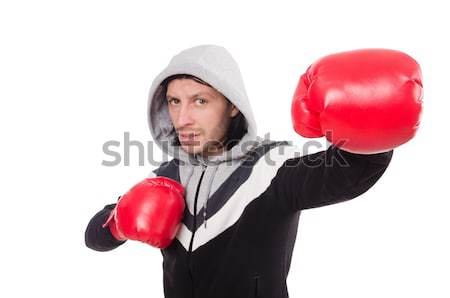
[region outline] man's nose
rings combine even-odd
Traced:
[[[178,117],[178,126],[181,127],[187,126],[192,124],[194,123],[189,106],[186,105],[181,107]]]

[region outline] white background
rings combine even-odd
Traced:
[[[302,212],[288,283],[290,297],[450,297],[450,236],[448,137],[448,92],[449,80],[448,9],[431,1],[303,1],[246,4],[237,1],[94,1],[2,1],[0,6],[1,190],[1,280],[0,297],[163,297],[162,278],[162,259],[160,251],[144,244],[129,242],[114,251],[102,253],[88,249],[84,243],[84,230],[91,217],[138,181],[147,176],[154,167],[148,164],[139,167],[136,150],[131,157],[131,166],[102,167],[101,161],[107,158],[101,148],[108,139],[123,142],[124,132],[129,132],[132,139],[145,143],[151,140],[146,120],[146,99],[151,82],[173,55],[185,48],[206,43],[218,44],[227,47],[239,64],[256,117],[260,134],[270,132],[273,139],[287,139],[301,145],[305,140],[292,131],[290,119],[290,102],[298,79],[308,65],[324,55],[345,50],[369,47],[391,48],[403,51],[414,57],[422,66],[425,95],[421,128],[415,138],[395,151],[391,165],[378,183],[368,192],[353,201]]]

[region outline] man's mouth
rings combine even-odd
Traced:
[[[187,142],[191,143],[192,142],[197,140],[200,133],[180,133],[178,134],[180,142],[186,143]]]

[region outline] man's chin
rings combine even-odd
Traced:
[[[191,154],[198,154],[202,153],[203,150],[202,147],[198,146],[194,146],[182,145],[181,147],[186,153]]]

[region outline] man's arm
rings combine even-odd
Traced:
[[[103,228],[102,226],[107,220],[111,212],[117,204],[109,204],[111,205],[106,205],[103,209],[93,216],[88,225],[85,231],[85,243],[87,247],[97,251],[109,251],[121,245],[127,241],[120,241],[115,238],[108,227]]]
[[[333,145],[325,151],[289,160],[280,168],[275,179],[275,187],[279,196],[287,201],[285,206],[290,210],[298,210],[322,206],[344,201],[358,196],[368,190],[379,179],[386,169],[392,157],[393,149],[409,141],[415,134],[419,126],[422,104],[422,88],[420,67],[416,61],[406,54],[398,51],[386,49],[362,49],[328,55],[314,62],[299,79],[292,102],[291,113],[294,130],[303,137],[312,138],[326,137]]]
[[[281,166],[272,182],[277,200],[286,211],[295,211],[328,205],[349,200],[362,194],[375,184],[385,171],[391,160],[393,154],[393,150],[387,152],[375,154],[357,154],[348,152],[331,145],[327,150],[300,157],[289,159]]]

